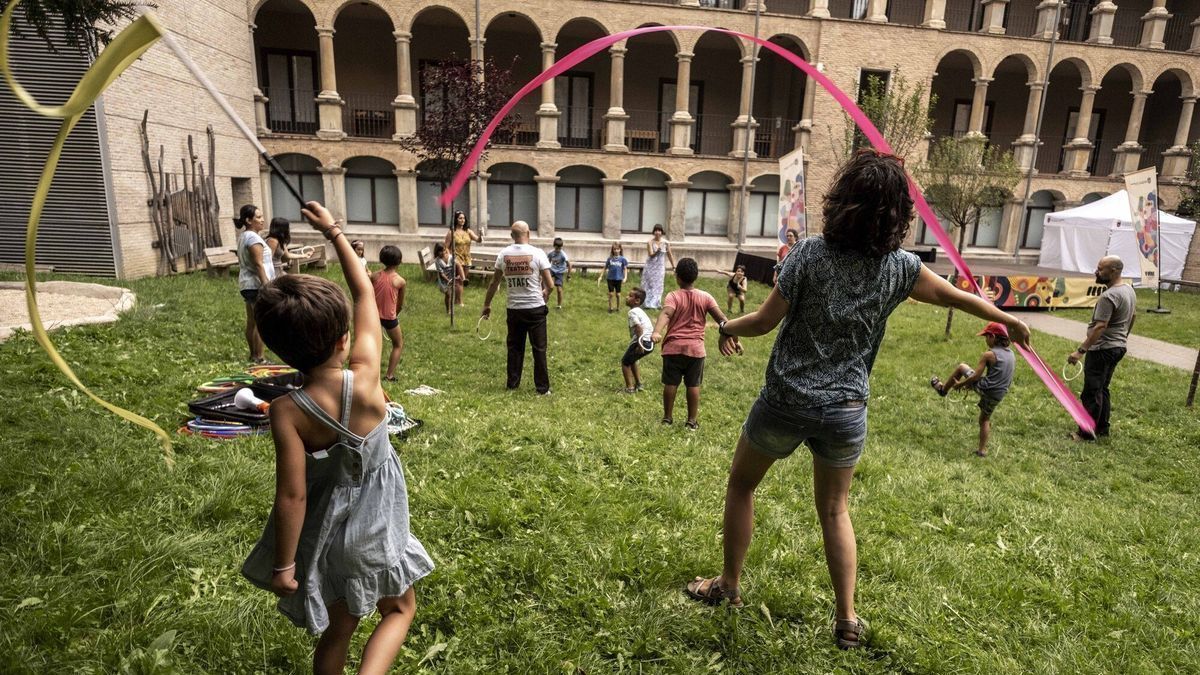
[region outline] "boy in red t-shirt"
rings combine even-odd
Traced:
[[[698,275],[698,266],[692,258],[683,258],[675,266],[675,276],[679,289],[668,294],[664,302],[664,307],[655,324],[653,336],[654,343],[662,343],[663,368],[662,373],[664,414],[662,424],[673,424],[673,410],[680,381],[685,385],[688,417],[685,427],[691,430],[698,429],[698,408],[706,354],[704,338],[706,315],[710,315],[721,325],[727,320],[711,294],[693,287]]]

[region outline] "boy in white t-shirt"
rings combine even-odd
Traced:
[[[643,387],[637,362],[652,351],[654,342],[651,338],[653,329],[650,319],[642,308],[647,295],[641,287],[634,287],[627,292],[626,305],[630,307],[628,314],[628,323],[630,335],[630,342],[621,360],[621,365],[625,383],[624,393],[629,394],[642,391]]]
[[[547,362],[547,333],[546,318],[548,313],[546,302],[553,284],[549,261],[545,252],[529,244],[529,226],[523,221],[515,221],[510,229],[514,244],[501,250],[497,256],[494,275],[486,293],[482,314],[483,318],[490,318],[492,299],[503,280],[507,289],[507,389],[512,390],[519,388],[523,369],[526,336],[528,335],[533,355],[535,389],[540,396],[551,393]]]

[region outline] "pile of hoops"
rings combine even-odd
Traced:
[[[269,430],[269,426],[253,425],[217,420],[211,420],[197,417],[187,422],[177,432],[184,435],[195,435],[214,440],[229,440],[247,436],[261,435]]]
[[[178,433],[182,435],[193,435],[215,440],[231,440],[243,437],[263,434],[269,431],[269,423],[250,423],[228,419],[219,419],[198,415],[179,428]],[[237,373],[209,380],[196,387],[197,392],[211,396],[230,392],[253,385],[259,379],[294,374],[296,370],[287,365],[263,364],[249,367],[244,373]]]

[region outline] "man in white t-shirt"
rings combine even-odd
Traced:
[[[481,316],[490,318],[492,300],[502,281],[506,282],[507,294],[507,389],[518,389],[522,376],[525,351],[525,342],[527,334],[533,352],[535,389],[539,395],[550,394],[550,384],[547,363],[547,309],[546,301],[553,286],[549,260],[545,252],[529,244],[530,229],[525,221],[515,221],[510,228],[514,243],[500,251],[496,259],[494,276],[487,290]]]

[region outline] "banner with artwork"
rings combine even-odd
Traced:
[[[803,151],[801,147],[779,158],[780,191],[779,200],[779,219],[778,238],[781,243],[786,243],[786,232],[790,229],[796,229],[801,239],[807,236],[804,164]]]
[[[1010,275],[1006,276],[976,276],[975,279],[987,298],[1000,308],[1092,308],[1105,289],[1104,285],[1095,283],[1095,279],[1082,277],[1051,277],[1027,275]],[[970,291],[970,282],[960,276],[955,282],[957,287],[966,291]]]
[[[1156,168],[1149,168],[1124,175],[1124,179],[1130,206],[1132,226],[1137,239],[1140,254],[1139,259],[1142,287],[1156,288],[1158,280],[1160,244],[1159,223],[1159,211],[1156,172]]]

